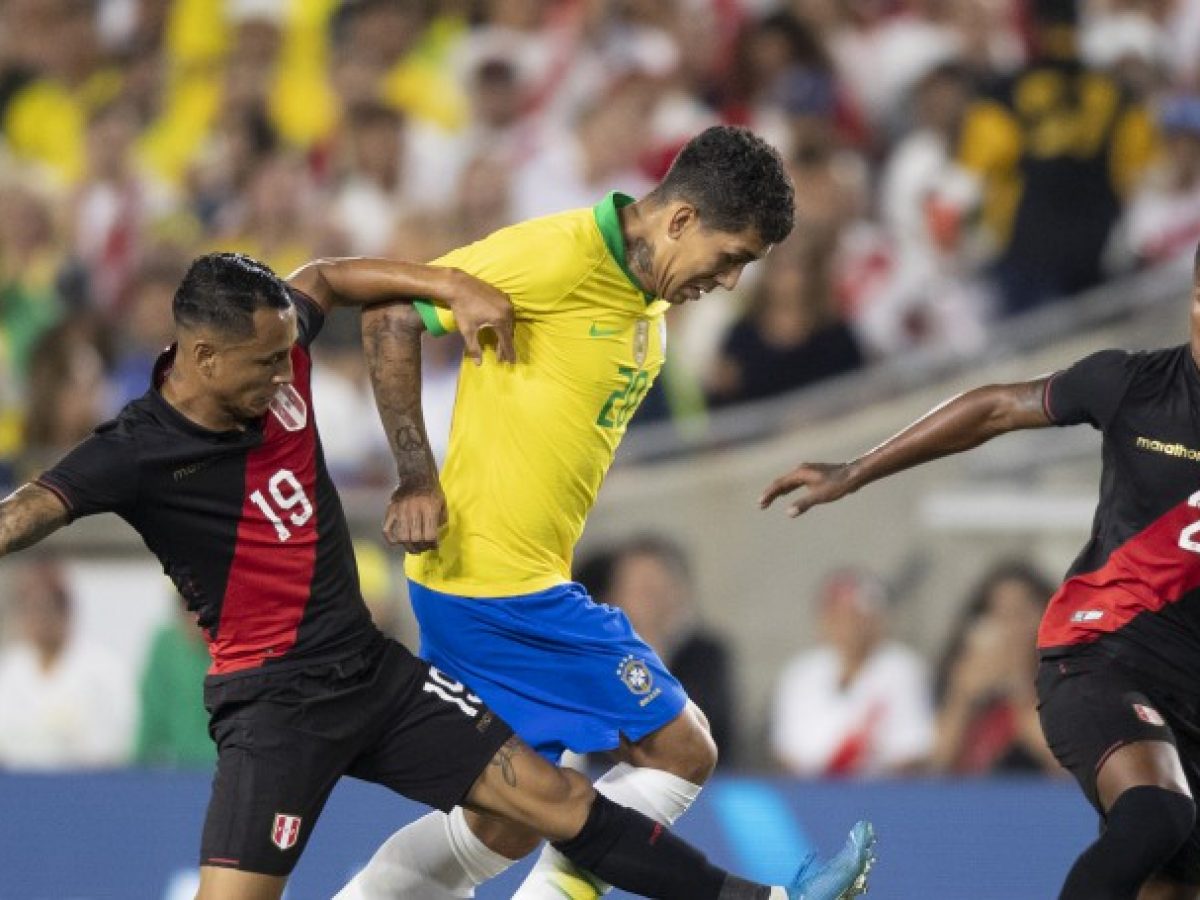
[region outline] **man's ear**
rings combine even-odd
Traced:
[[[188,349],[198,371],[211,378],[216,360],[216,349],[207,339],[199,338],[192,342]]]
[[[695,207],[686,202],[679,202],[671,213],[668,219],[667,232],[668,239],[677,240],[690,229],[699,225],[699,214]]]

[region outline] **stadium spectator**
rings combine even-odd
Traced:
[[[176,609],[152,636],[147,659],[140,680],[140,714],[135,745],[134,760],[141,766],[189,768],[211,768],[216,762],[216,748],[208,730],[208,714],[203,701],[204,678],[211,664],[211,659],[195,614],[186,610],[181,599],[175,597]]]
[[[1147,263],[1158,263],[1191,253],[1200,237],[1200,94],[1185,94],[1169,98],[1160,110],[1160,126],[1164,134],[1163,155],[1159,165],[1147,175],[1133,201],[1128,218],[1129,240],[1133,251],[1140,260]]]
[[[1147,108],[1127,100],[1119,83],[1105,73],[1088,68],[1079,58],[1075,0],[1038,0],[1033,5],[1033,59],[991,98],[978,100],[967,111],[957,158],[983,182],[985,222],[999,251],[993,274],[1002,314],[1016,314],[1099,284],[1107,272],[1105,255],[1113,229],[1130,194],[1152,157],[1155,131]]]
[[[660,86],[644,76],[631,76],[613,87],[607,97],[599,99],[582,113],[574,130],[544,136],[538,149],[517,168],[513,183],[511,219],[522,220],[590,205],[595,197],[618,188],[639,196],[653,188],[653,182],[637,167],[648,145],[643,123],[649,118],[659,97]]]
[[[69,242],[75,258],[86,272],[90,304],[111,319],[119,313],[116,307],[141,259],[142,243],[149,234],[148,224],[164,209],[166,198],[138,169],[134,156],[134,143],[139,132],[140,120],[136,110],[129,104],[113,103],[99,108],[90,115],[87,126],[85,170],[72,195]]]
[[[943,347],[963,356],[978,351],[986,342],[987,297],[970,281],[978,262],[972,223],[978,210],[978,184],[954,162],[953,153],[964,114],[974,92],[970,74],[961,62],[951,59],[927,72],[915,85],[911,103],[915,128],[897,144],[884,166],[880,194],[881,216],[894,252],[894,264],[884,285],[861,306],[857,319],[861,335],[875,353],[889,356],[924,345]]]
[[[187,259],[173,247],[161,245],[155,248],[138,267],[120,302],[122,326],[113,333],[115,359],[110,374],[113,393],[109,403],[112,408],[117,408],[143,394],[156,358],[171,342],[173,335],[171,305],[175,289],[187,267]]]
[[[331,212],[333,222],[343,235],[349,252],[359,255],[379,255],[386,252],[397,223],[404,213],[403,178],[403,118],[396,112],[380,102],[353,108],[346,118],[346,140],[349,158],[346,172],[334,198]]]
[[[1044,290],[1023,287],[1021,260],[1052,244],[1055,265],[1077,257],[1096,260],[1145,156],[1145,108],[1176,92],[1196,91],[1199,17],[1192,5],[1084,2],[1087,59],[1114,74],[1094,73],[1075,63],[1029,63],[1028,72],[1058,69],[1132,92],[1116,135],[1082,187],[1063,186],[1062,173],[1088,167],[1016,152],[1011,137],[1032,146],[1002,103],[974,104],[962,135],[934,128],[977,173],[973,188],[918,147],[932,135],[905,136],[902,97],[917,83],[922,104],[961,90],[963,82],[926,73],[956,55],[980,85],[1014,71],[1023,59],[1018,0],[754,3],[397,3],[392,0],[90,2],[86,0],[8,0],[0,6],[0,321],[9,408],[0,414],[0,446],[9,447],[29,400],[22,393],[32,341],[74,306],[105,310],[118,336],[130,326],[131,277],[164,240],[191,256],[215,248],[245,248],[284,270],[313,253],[367,252],[410,259],[431,258],[533,213],[586,204],[610,186],[637,194],[689,137],[719,120],[747,124],[788,151],[799,198],[798,229],[830,248],[834,299],[876,357],[946,343],[964,353],[979,342],[979,298],[961,283],[977,263],[975,232],[1008,251],[998,271],[1016,309],[1105,274],[1100,265]],[[673,315],[672,363],[645,411],[704,429],[698,390],[730,321],[731,305],[710,304]],[[908,235],[924,240],[936,230],[939,272],[930,282],[912,264]],[[892,189],[906,184],[909,211],[934,220],[897,233]],[[1014,214],[1013,176],[1019,165],[1030,169],[1020,216]],[[1138,202],[1154,210],[1166,204],[1156,175]],[[399,143],[379,116],[362,109],[387,110],[404,121]],[[937,181],[936,202],[912,207],[926,180]],[[982,198],[983,229],[967,228],[976,190]],[[1043,20],[1067,0],[1037,0]],[[1083,227],[1045,218],[1052,215],[1079,214]],[[1057,191],[1090,198],[1088,203],[1061,203]],[[1069,243],[1040,240],[1041,233],[1071,236]],[[112,365],[125,372],[121,341]]]
[[[742,319],[734,324],[726,336],[709,381],[708,394],[711,405],[718,406],[766,398],[860,368],[866,360],[853,327],[838,314],[832,291],[830,247],[812,242],[801,233],[784,242],[765,259],[763,276]]]
[[[23,465],[32,469],[44,464],[84,438],[103,418],[109,403],[105,356],[101,343],[98,323],[92,317],[79,316],[62,322],[43,335],[34,348],[29,368],[27,410],[23,432]]]
[[[14,174],[0,182],[0,332],[12,365],[20,381],[24,381],[33,347],[41,335],[58,320],[62,310],[55,282],[63,261],[62,244],[56,227],[53,197],[33,185],[20,183]]]
[[[1033,771],[1062,774],[1048,747],[1038,720],[1034,681],[1037,671],[1036,643],[1038,626],[1054,586],[1028,563],[1003,561],[987,572],[972,593],[953,631],[940,664],[935,687],[938,704],[938,734],[932,761],[935,770],[955,774]]]
[[[841,570],[826,576],[817,594],[821,644],[792,658],[780,675],[773,703],[770,742],[775,759],[786,771],[801,777],[869,777],[910,773],[923,767],[934,745],[934,720],[925,664],[915,651],[886,637],[887,591],[879,579],[863,570]]]
[[[8,607],[15,620],[16,639],[0,652],[0,769],[41,770],[112,767],[129,761],[136,714],[136,695],[133,676],[120,658],[74,633],[73,602],[63,570],[52,561],[27,563],[15,571]]]
[[[690,564],[682,548],[666,537],[648,534],[632,538],[614,550],[605,593],[596,595],[601,601],[624,610],[635,630],[658,654],[706,716],[718,751],[718,764],[728,766],[737,763],[736,689],[732,649],[725,638],[703,624],[696,609]]]

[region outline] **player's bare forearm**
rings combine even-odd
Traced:
[[[333,258],[314,260],[289,276],[289,283],[309,295],[326,310],[336,306],[367,307],[380,304],[409,303],[415,298],[439,301],[452,311],[469,355],[478,363],[482,361],[482,350],[479,341],[480,331],[488,328],[495,336],[497,360],[515,363],[513,307],[506,294],[489,284],[458,269],[374,258]]]
[[[410,305],[385,305],[365,309],[362,318],[363,345],[376,403],[396,464],[400,487],[406,489],[432,488],[437,482],[436,465],[426,432],[421,402],[421,336],[423,327],[419,314]]]
[[[1043,401],[1045,378],[1032,381],[1006,385],[990,385],[972,390],[948,400],[882,444],[848,464],[849,488],[855,490],[870,482],[935,459],[972,449],[995,437],[1010,431],[1047,426],[1051,424],[1044,410]]]
[[[0,502],[0,557],[26,548],[37,543],[69,521],[68,511],[61,501],[53,492],[34,484],[27,484]]]
[[[358,306],[406,300],[416,297],[432,298],[449,303],[458,298],[465,274],[455,269],[377,258],[348,257],[318,259],[308,263],[289,276],[288,282],[310,296],[327,309],[337,306]]]
[[[771,483],[760,497],[760,506],[766,508],[777,498],[803,487],[806,491],[789,508],[789,514],[796,517],[816,505],[835,501],[876,480],[938,458],[971,449],[1000,434],[1019,429],[1041,427],[1051,424],[1043,408],[1044,379],[1009,385],[991,385],[970,391],[949,400],[867,453],[845,464],[803,463]]]

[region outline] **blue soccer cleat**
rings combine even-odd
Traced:
[[[820,864],[815,855],[806,858],[787,890],[788,900],[848,900],[866,893],[868,875],[875,861],[874,849],[875,839],[873,828],[869,822],[861,821],[854,825],[842,850],[826,863]]]

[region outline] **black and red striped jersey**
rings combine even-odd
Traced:
[[[212,432],[187,419],[162,397],[159,388],[174,358],[173,347],[159,359],[152,386],[36,480],[59,496],[74,518],[105,512],[117,513],[139,533],[191,609],[197,613],[213,659],[210,676],[352,653],[378,636],[361,596],[351,538],[340,501],[326,468],[313,413],[309,345],[324,323],[321,308],[303,293],[293,290],[300,335],[292,350],[294,381],[278,390],[269,412],[243,430]]]
[[[1194,691],[1200,675],[1200,373],[1188,345],[1147,352],[1101,351],[1048,378],[1044,398],[1046,413],[1057,426],[1088,423],[1102,432],[1102,470],[1099,500],[1089,540],[1051,600],[1040,627],[1038,645],[1044,656],[1090,644]]]

